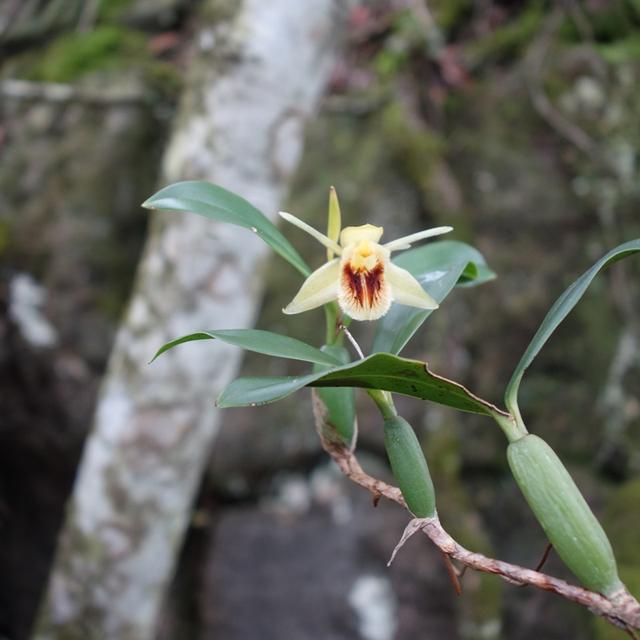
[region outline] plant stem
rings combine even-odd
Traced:
[[[365,358],[365,357],[359,345],[355,339],[349,331],[345,326],[341,324],[340,329],[341,335],[345,334],[349,341],[361,360]]]
[[[338,332],[336,329],[337,325],[337,310],[335,304],[325,304],[324,307],[326,323],[326,331],[325,344],[332,345],[336,343]]]
[[[443,553],[472,569],[499,576],[511,584],[528,585],[554,593],[568,600],[588,608],[591,612],[603,617],[612,624],[622,628],[634,637],[633,629],[640,629],[640,605],[630,593],[624,588],[608,597],[568,583],[560,579],[469,551],[456,542],[442,527],[437,517],[430,518],[414,520],[410,522],[403,538],[407,538],[415,531],[422,530]],[[317,410],[317,403],[314,403],[314,413],[318,430],[323,447],[335,461],[346,477],[370,491],[376,501],[381,495],[405,507],[406,503],[399,489],[369,475],[363,470],[353,452],[342,442],[327,439],[323,434],[323,417]],[[367,392],[380,407],[375,396],[383,392],[374,390]],[[381,399],[383,406],[386,401]]]
[[[367,391],[368,395],[372,398],[380,411],[384,419],[388,419],[397,416],[397,412],[390,393],[385,391],[374,389],[368,389]]]
[[[492,412],[492,416],[501,428],[510,444],[511,443],[515,442],[529,433],[519,415],[517,417],[511,416],[506,416],[500,413]]]

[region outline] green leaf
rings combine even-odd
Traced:
[[[315,373],[304,376],[296,377],[250,377],[238,378],[226,387],[218,397],[216,403],[219,408],[254,406],[266,404],[285,398],[321,376],[322,374]]]
[[[394,263],[413,274],[425,289],[440,304],[456,285],[471,286],[481,284],[495,278],[495,273],[487,266],[483,257],[476,249],[462,242],[454,241],[438,241],[401,253],[394,259]],[[387,352],[397,355],[432,312],[394,303],[389,311],[377,324],[372,350],[376,352]]]
[[[300,340],[266,331],[250,329],[238,329],[234,330],[225,330],[203,331],[187,335],[167,343],[158,350],[151,362],[163,353],[176,346],[183,343],[200,340],[216,339],[252,351],[273,356],[332,366],[343,363],[341,359],[331,353],[322,351]]]
[[[496,413],[504,413],[489,402],[476,396],[460,384],[431,372],[425,362],[403,358],[390,354],[375,354],[363,360],[328,372],[320,378],[313,381],[309,386],[354,386],[371,389],[379,389],[428,400],[464,411],[492,416]]]
[[[219,396],[217,404],[221,407],[253,406],[279,400],[306,386],[329,387],[357,387],[390,391],[431,401],[464,411],[492,416],[507,414],[488,402],[473,394],[460,384],[437,375],[430,371],[424,362],[402,358],[389,354],[374,354],[365,359],[323,372],[316,372],[305,376],[270,378],[241,378],[231,383]]]
[[[143,203],[144,208],[169,211],[192,212],[216,220],[240,226],[252,230],[301,273],[306,277],[310,274],[310,269],[295,249],[268,218],[245,199],[219,186],[203,181],[186,181],[170,185],[162,189]]]
[[[350,445],[353,439],[356,417],[355,394],[353,388],[337,387],[335,388],[323,388],[318,390],[319,397],[327,409],[327,421],[341,437],[346,444]],[[349,353],[344,347],[336,345],[326,345],[321,348],[323,352],[332,354],[343,364],[348,364],[350,360]],[[314,367],[314,372],[326,371],[328,367],[317,363]]]
[[[580,300],[596,275],[604,268],[623,258],[634,254],[640,251],[640,239],[624,243],[613,249],[599,260],[567,288],[556,301],[548,312],[515,369],[505,393],[505,401],[507,406],[512,413],[520,418],[520,414],[517,400],[519,387],[524,373],[544,345],[559,325]]]

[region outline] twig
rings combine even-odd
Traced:
[[[582,39],[588,42],[594,42],[594,36],[593,29],[580,4],[580,3],[575,0],[564,0],[564,4],[568,13],[571,17]]]
[[[97,20],[100,7],[100,0],[85,0],[80,15],[78,22],[77,29],[80,32],[86,33],[94,27]]]
[[[566,599],[586,607],[593,613],[606,619],[613,624],[623,629],[632,637],[637,637],[633,629],[640,629],[640,603],[624,588],[607,597],[536,571],[488,557],[468,550],[459,544],[445,531],[437,516],[430,518],[411,520],[394,552],[392,559],[407,539],[419,530],[426,534],[444,555],[478,571],[497,575],[506,581],[518,585],[528,585],[555,593]],[[341,440],[327,420],[326,408],[314,388],[312,392],[314,415],[317,429],[323,447],[349,479],[370,491],[375,496],[383,496],[407,508],[399,489],[369,475],[362,469],[355,456]]]
[[[70,84],[37,82],[15,79],[7,79],[0,82],[0,96],[16,100],[34,100],[57,103],[80,102],[99,105],[130,104],[141,103],[145,101],[145,95],[142,91],[128,89],[116,91],[107,91],[96,89],[80,89]]]
[[[525,59],[524,75],[527,89],[533,106],[539,116],[543,118],[549,126],[609,175],[616,175],[616,169],[607,158],[598,143],[582,128],[570,120],[557,109],[545,91],[542,80],[545,61],[550,47],[552,38],[562,22],[563,12],[557,7],[547,17],[540,36],[533,44]]]
[[[548,543],[542,556],[540,560],[535,569],[535,571],[540,571],[540,570],[544,565],[553,547],[552,543]]]
[[[405,507],[407,507],[400,490],[381,480],[376,479],[364,472],[355,456],[346,446],[326,419],[326,409],[324,404],[318,396],[316,389],[312,389],[313,410],[316,417],[316,423],[322,446],[338,465],[343,474],[353,481],[371,492],[374,500],[379,500],[383,496]]]
[[[462,587],[458,577],[458,573],[451,560],[449,555],[443,552],[441,555],[444,561],[445,567],[452,583],[457,596],[462,596]]]
[[[6,2],[0,18],[0,44],[3,40],[8,33],[19,15],[22,5],[21,0],[12,0],[7,4]]]
[[[422,0],[408,0],[408,7],[412,12],[416,20],[423,30],[428,49],[432,56],[438,58],[445,44],[445,39],[430,11],[427,4]]]
[[[538,113],[555,131],[574,145],[578,149],[596,161],[602,163],[596,143],[585,131],[566,118],[554,106],[544,90],[541,80],[542,70],[549,47],[551,38],[562,22],[563,13],[557,9],[549,15],[546,21],[540,38],[532,47],[526,59],[525,76],[532,103]]]

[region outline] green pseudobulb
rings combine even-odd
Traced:
[[[409,508],[414,515],[421,518],[432,517],[436,514],[435,492],[427,464],[422,449],[411,425],[400,416],[392,416],[384,419],[384,436],[385,446],[394,476]]]
[[[561,461],[548,444],[537,436],[530,434],[508,445],[507,454],[509,465],[519,486],[556,552],[586,588],[609,596],[623,586],[618,576],[617,566],[610,543],[603,529]]]

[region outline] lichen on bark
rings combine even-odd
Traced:
[[[184,348],[171,353],[149,368],[146,363],[159,345],[183,332],[215,326],[247,326],[252,324],[261,288],[260,275],[268,251],[256,236],[194,216],[164,215],[157,217],[152,226],[130,305],[116,342],[76,482],[71,509],[61,537],[57,557],[35,635],[40,640],[70,636],[140,640],[150,637],[190,514],[191,505],[220,420],[211,399],[232,377],[239,365],[239,353],[219,344],[209,350]],[[210,65],[216,27],[204,24],[196,39],[198,50],[178,120],[164,159],[164,183],[186,178],[208,179],[240,193],[272,217],[277,210],[302,149],[303,124],[316,107],[331,68],[340,32],[335,0],[319,0],[308,7],[282,0],[268,3],[246,0],[226,26],[236,53],[221,66]]]

